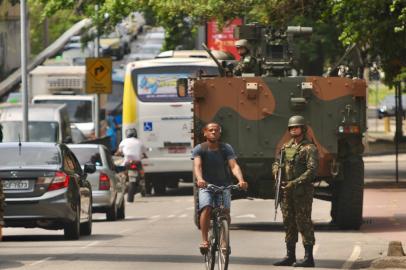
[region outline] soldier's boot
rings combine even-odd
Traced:
[[[286,244],[287,250],[287,254],[282,260],[278,261],[273,264],[275,266],[292,266],[296,261],[296,257],[295,253],[296,247],[296,243],[288,243]]]
[[[315,267],[315,265],[313,255],[313,245],[304,245],[305,250],[305,254],[304,259],[298,262],[297,262],[292,266],[297,267]]]

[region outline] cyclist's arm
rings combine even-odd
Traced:
[[[196,183],[198,187],[203,188],[205,187],[207,183],[206,182],[203,178],[202,169],[202,161],[200,156],[196,156],[193,160],[193,168],[197,183]]]
[[[238,181],[239,186],[243,189],[245,189],[248,187],[247,183],[244,179],[240,168],[238,164],[235,159],[230,159],[229,158],[228,163],[233,174],[237,179]]]

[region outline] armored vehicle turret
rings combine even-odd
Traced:
[[[229,143],[234,147],[238,156],[238,161],[249,184],[248,196],[259,198],[274,198],[274,188],[275,180],[271,172],[272,165],[282,146],[290,137],[287,129],[288,119],[294,115],[304,116],[307,128],[307,136],[317,147],[320,159],[317,177],[315,181],[315,197],[332,203],[331,218],[341,229],[358,229],[362,223],[364,168],[362,157],[363,149],[363,135],[366,130],[366,84],[364,80],[355,78],[309,76],[296,76],[293,41],[296,36],[311,34],[311,27],[289,27],[283,31],[257,25],[242,26],[236,33],[236,38],[249,40],[258,61],[261,76],[225,76],[231,72],[219,72],[226,75],[219,77],[199,77],[189,80],[190,93],[193,97],[194,125],[194,144],[202,143],[202,127],[207,123],[213,121],[218,122],[222,127],[222,141]]]

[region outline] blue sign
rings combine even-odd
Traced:
[[[151,131],[153,130],[153,126],[152,122],[144,122],[143,127],[144,125],[144,131]]]

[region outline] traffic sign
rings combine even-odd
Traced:
[[[110,94],[112,91],[112,58],[86,58],[86,93],[91,94]]]

